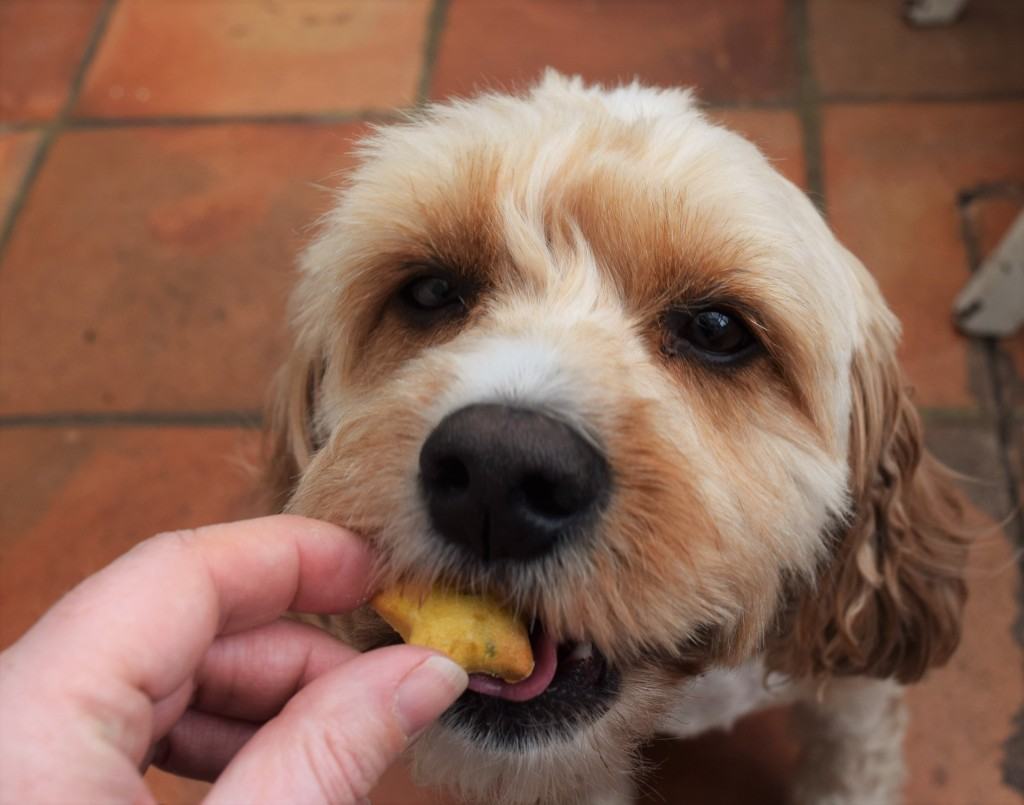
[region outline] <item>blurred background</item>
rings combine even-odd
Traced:
[[[898,0],[65,0],[0,0],[0,648],[15,639],[66,589],[141,539],[161,530],[248,516],[262,509],[253,481],[265,387],[285,348],[284,307],[295,255],[350,160],[349,147],[371,121],[387,121],[398,109],[487,87],[521,86],[548,65],[595,80],[694,86],[713,117],[749,136],[822,207],[839,236],[872,270],[906,328],[902,356],[938,455],[974,480],[964,484],[988,533],[975,555],[965,639],[952,663],[912,690],[907,801],[916,805],[1020,803],[1024,787],[1024,620],[1016,549],[1024,544],[1019,507],[1024,473],[1024,334],[1001,340],[963,338],[951,324],[952,300],[1020,211],[1024,194],[1024,1],[972,0],[956,24],[922,30],[906,25]],[[787,712],[748,718],[731,733],[651,746],[648,803],[781,803],[797,751],[786,735]],[[443,801],[429,792],[414,794],[401,767],[382,784],[374,805]],[[204,786],[151,771],[149,779],[163,803],[194,802]]]

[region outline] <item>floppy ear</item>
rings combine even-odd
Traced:
[[[929,667],[946,663],[959,642],[962,610],[966,595],[963,573],[968,541],[961,504],[948,471],[923,448],[921,421],[906,391],[895,355],[898,326],[876,295],[867,340],[852,361],[852,411],[850,431],[850,515],[837,529],[830,557],[814,589],[805,589],[794,597],[779,634],[768,647],[771,666],[802,676],[826,674],[892,677],[906,684],[920,678]]]
[[[314,408],[322,378],[322,360],[299,348],[295,348],[286,363],[279,372],[274,381],[265,437],[267,458],[265,476],[265,482],[271,495],[275,511],[280,511],[288,502],[301,474],[317,447],[313,421]]]

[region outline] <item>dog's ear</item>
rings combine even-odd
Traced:
[[[892,677],[906,684],[920,678],[928,668],[947,662],[959,642],[961,616],[966,593],[963,577],[968,541],[963,509],[949,471],[923,448],[921,421],[907,393],[895,353],[899,326],[874,292],[873,317],[866,340],[852,360],[852,410],[850,430],[850,510],[848,519],[837,527],[828,560],[815,587],[796,593],[768,652],[771,666],[802,676],[828,674]]]
[[[323,375],[323,361],[307,350],[295,348],[274,380],[265,438],[267,458],[265,480],[275,511],[280,511],[289,500],[301,474],[317,447],[313,418],[315,405]]]

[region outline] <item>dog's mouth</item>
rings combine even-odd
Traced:
[[[538,625],[530,632],[536,665],[528,678],[516,683],[508,683],[483,674],[471,674],[469,688],[441,719],[444,725],[461,733],[473,741],[499,745],[504,749],[523,749],[541,742],[569,737],[604,714],[612,704],[619,689],[620,675],[590,642],[572,642],[558,643]]]
[[[469,690],[487,696],[491,696],[515,702],[526,702],[543,694],[550,686],[560,670],[564,670],[571,663],[590,662],[594,659],[592,643],[556,643],[542,628],[536,627],[531,631],[531,643],[535,663],[532,673],[525,679],[513,684],[487,674],[475,673],[470,675]]]
[[[587,725],[597,721],[612,705],[620,689],[621,675],[592,643],[584,641],[557,642],[537,623],[529,631],[535,659],[534,671],[521,682],[509,683],[485,674],[471,674],[468,690],[441,716],[441,723],[472,742],[505,750],[523,751],[549,741],[569,738]],[[397,633],[388,629],[388,636],[371,644],[378,646],[402,642]]]

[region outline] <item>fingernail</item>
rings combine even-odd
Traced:
[[[394,710],[400,726],[408,738],[413,738],[452,704],[468,685],[468,675],[458,664],[443,655],[433,655],[412,670],[400,683],[394,698]]]

